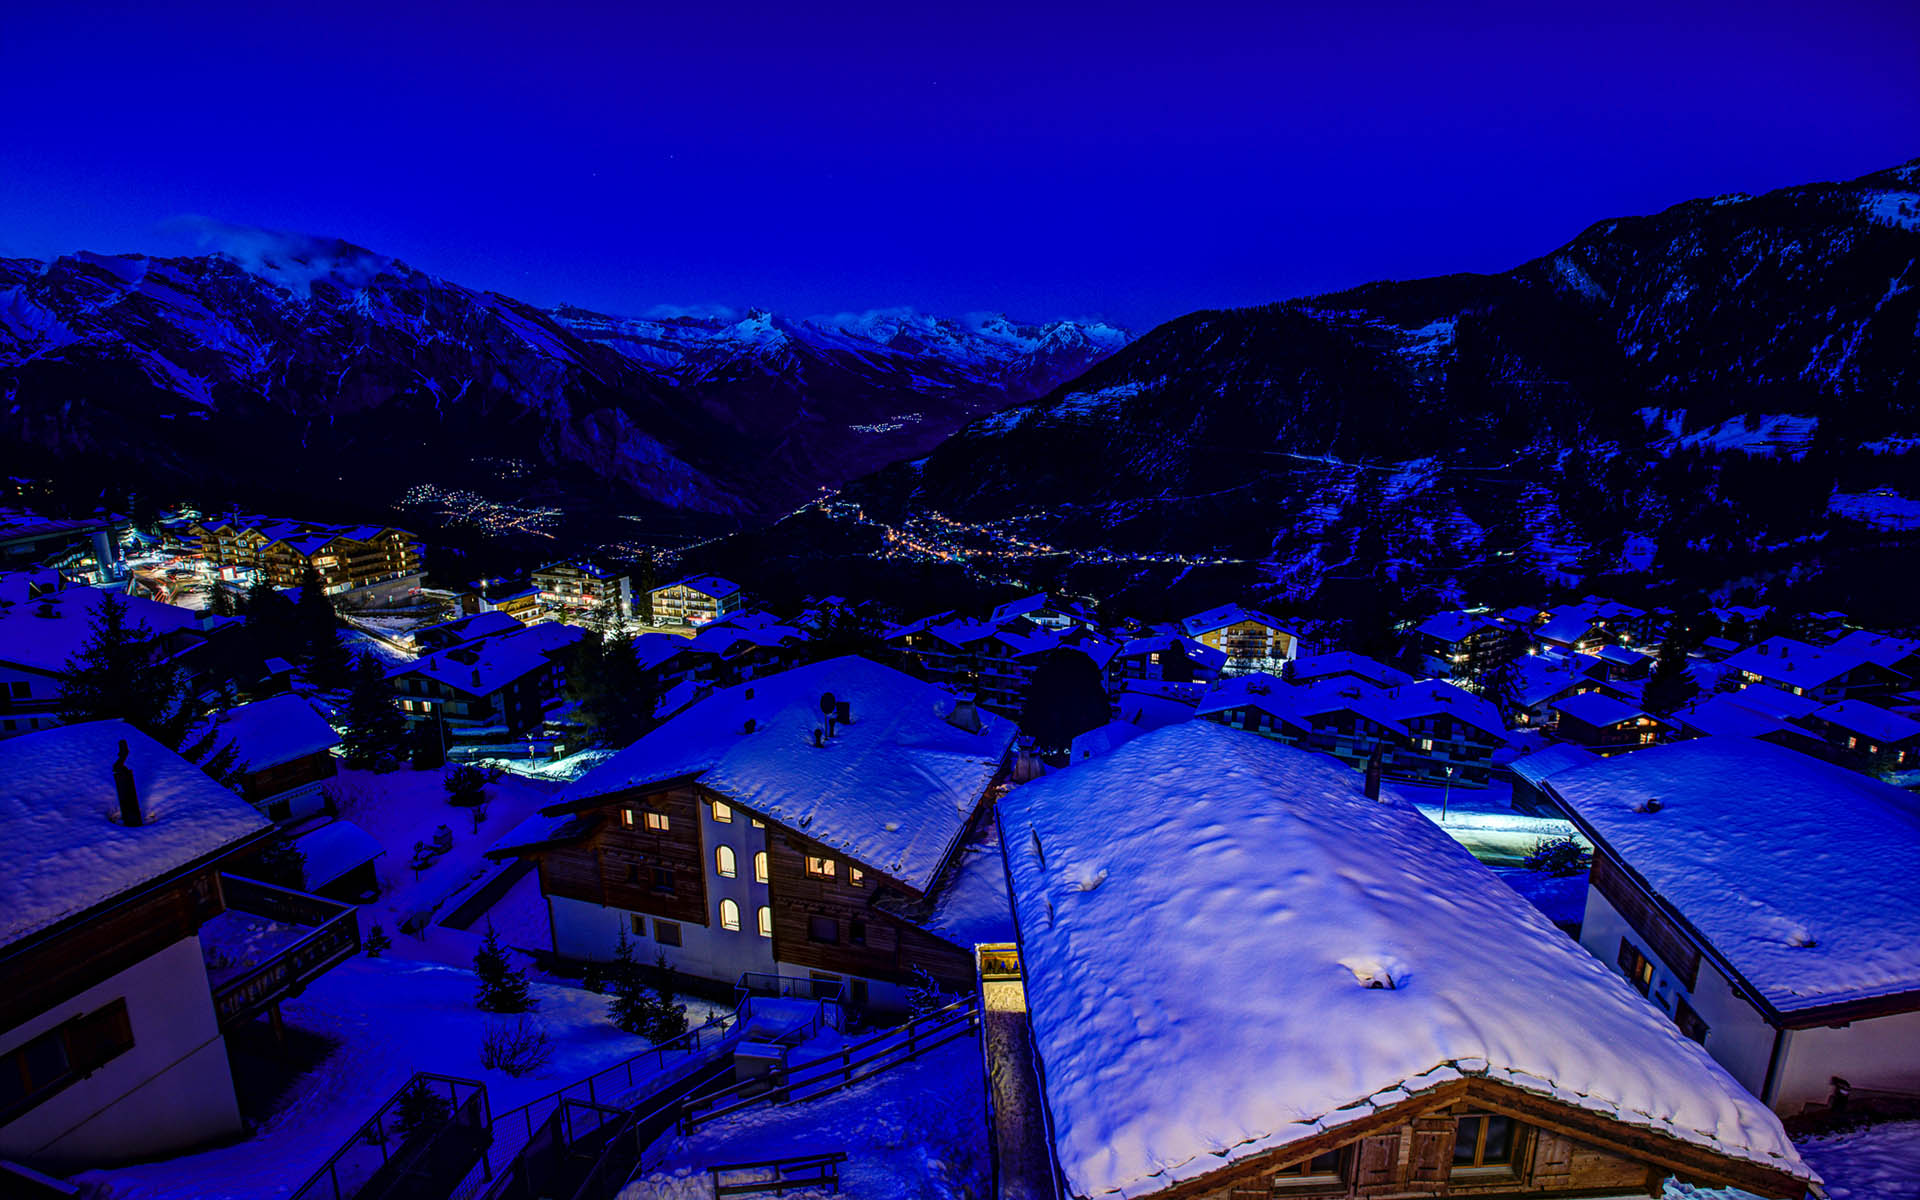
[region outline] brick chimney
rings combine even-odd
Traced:
[[[122,824],[127,827],[140,827],[145,821],[133,773],[126,760],[130,752],[129,743],[123,738],[119,743],[118,755],[112,767]]]

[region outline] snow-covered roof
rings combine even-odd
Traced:
[[[1537,787],[1544,780],[1561,772],[1601,761],[1598,756],[1583,748],[1569,743],[1555,743],[1516,759],[1509,766],[1514,776]]]
[[[1536,635],[1540,640],[1566,644],[1573,644],[1587,637],[1596,625],[1596,617],[1583,608],[1557,615],[1538,628]]]
[[[1263,612],[1246,608],[1236,603],[1232,603],[1186,618],[1181,625],[1188,637],[1198,637],[1203,634],[1244,622],[1253,622],[1277,631],[1285,629],[1277,620]]]
[[[1733,695],[1714,695],[1675,715],[1676,720],[1690,730],[1709,736],[1756,737],[1773,734],[1789,733],[1810,742],[1815,740],[1809,732],[1777,717],[1744,705]]]
[[[1761,678],[1793,686],[1820,686],[1863,665],[1885,670],[1863,654],[1838,648],[1823,648],[1790,638],[1776,636],[1740,651],[1724,661],[1729,669],[1748,672]]]
[[[110,595],[124,605],[128,626],[144,625],[153,636],[198,629],[200,619],[195,611],[154,601],[144,597],[113,594],[89,587],[75,587],[0,607],[0,661],[47,674],[59,673],[92,637],[91,618]]]
[[[163,876],[272,826],[266,817],[187,760],[123,721],[111,720],[61,726],[17,737],[6,742],[6,784],[0,788],[0,844],[7,846],[7,868],[0,872],[0,945],[10,943]],[[113,768],[122,739],[129,745],[129,763],[146,821],[133,829],[122,825]]]
[[[1430,616],[1416,627],[1415,633],[1449,643],[1459,642],[1483,630],[1499,628],[1499,623],[1491,614],[1455,611],[1440,613]]]
[[[716,600],[723,599],[740,591],[740,585],[722,577],[711,575],[699,575],[681,579],[653,590],[655,594],[677,587],[708,596]]]
[[[1177,649],[1184,652],[1189,661],[1200,668],[1217,671],[1224,667],[1227,658],[1224,651],[1178,634],[1155,634],[1128,640],[1117,652],[1118,656],[1131,657],[1143,657],[1157,653],[1170,653]]]
[[[1370,801],[1356,774],[1317,755],[1196,721],[1143,736],[1108,755],[1012,790],[999,804],[1036,1055],[1043,1064],[1057,1158],[1072,1196],[1145,1196],[1364,1117],[1428,1088],[1474,1074],[1795,1175],[1809,1175],[1774,1116],[1664,1017],[1391,789]]]
[[[1639,751],[1551,778],[1549,785],[1579,823],[1614,852],[1777,1009],[1783,1012],[1920,989],[1920,900],[1911,885],[1912,866],[1920,860],[1920,800],[1890,784],[1769,743],[1743,738],[1712,737]]]
[[[1557,702],[1552,706],[1555,710],[1591,726],[1602,728],[1619,724],[1647,715],[1643,710],[1597,691],[1572,696]]]
[[[1625,646],[1608,644],[1594,651],[1594,657],[1612,664],[1629,667],[1636,666],[1648,660],[1649,656]]]
[[[1263,672],[1253,672],[1223,680],[1206,693],[1198,705],[1195,715],[1202,716],[1247,707],[1275,716],[1293,716],[1296,707],[1287,700],[1293,688],[1278,676]]]
[[[215,737],[215,752],[229,745],[234,748],[236,765],[251,773],[329,750],[341,744],[341,738],[320,713],[305,699],[291,693],[236,706],[227,712],[219,724]]]
[[[1864,735],[1882,742],[1899,742],[1920,737],[1920,723],[1861,700],[1846,700],[1820,709],[1811,715],[1849,732]]]
[[[1746,686],[1737,691],[1726,694],[1726,700],[1757,713],[1785,720],[1792,720],[1809,715],[1821,707],[1818,702],[1779,688],[1767,686]]]
[[[572,784],[551,812],[646,784],[690,776],[736,803],[924,892],[1005,758],[1016,730],[1011,722],[980,710],[981,732],[975,733],[948,721],[957,701],[950,693],[898,671],[852,655],[802,666],[717,692],[655,729]],[[851,706],[851,720],[818,748],[812,731],[823,726],[821,700],[826,693]]]
[[[1920,641],[1898,638],[1865,630],[1853,630],[1830,645],[1829,649],[1841,653],[1856,656],[1890,669],[1896,668],[1902,661],[1920,653]]]
[[[335,819],[293,840],[304,860],[305,882],[308,890],[317,890],[333,882],[354,869],[386,853],[380,842],[359,826],[348,820]]]
[[[477,696],[488,695],[531,673],[548,667],[552,661],[539,645],[523,641],[516,636],[486,639],[454,650],[439,652],[402,665],[389,673],[394,677],[415,675],[434,680],[466,694]]]
[[[1405,672],[1362,655],[1348,651],[1337,651],[1302,657],[1292,661],[1289,677],[1294,683],[1303,683],[1325,677],[1347,674],[1354,675],[1383,686],[1391,686],[1412,682],[1411,676]]]

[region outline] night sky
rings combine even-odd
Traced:
[[[0,253],[43,256],[77,249],[192,252],[204,237],[189,217],[340,236],[450,278],[529,299],[638,314],[659,305],[759,305],[798,315],[903,304],[939,312],[1003,310],[1025,318],[1102,315],[1139,328],[1194,308],[1259,302],[1381,278],[1504,268],[1559,244],[1596,219],[1656,209],[1692,196],[1855,176],[1920,154],[1920,2],[1554,4],[1550,3],[1035,5],[604,4],[352,3],[12,4],[0,29]]]

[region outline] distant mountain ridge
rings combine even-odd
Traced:
[[[1920,491],[1920,159],[1854,180],[1687,202],[1648,216],[1601,221],[1558,249],[1506,272],[1389,282],[1248,309],[1191,313],[1155,328],[1046,397],[981,418],[926,457],[853,485],[847,494],[892,523],[932,513],[976,524],[1001,523],[1086,561],[1093,552],[1204,554],[1246,563],[1249,591],[1277,603],[1307,601],[1332,580],[1351,592],[1362,578],[1458,598],[1494,569],[1541,586],[1608,574],[1643,575],[1716,555],[1750,555],[1833,534],[1828,494]]]
[[[67,468],[216,492],[228,487],[315,501],[342,489],[379,504],[410,490],[483,492],[517,505],[603,504],[613,511],[688,512],[741,521],[776,513],[851,477],[926,450],[967,420],[1045,392],[1127,342],[1126,332],[1094,321],[1020,325],[1003,317],[939,318],[904,310],[797,321],[756,310],[743,317],[615,317],[568,306],[549,310],[438,278],[343,240],[270,236],[237,252],[169,258],[81,253],[46,261],[0,259],[0,455],[17,475]]]

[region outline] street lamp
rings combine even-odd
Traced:
[[[1444,768],[1445,784],[1443,790],[1443,801],[1442,814],[1440,823],[1444,825],[1447,820],[1451,781],[1456,769],[1454,765],[1448,765]]]

